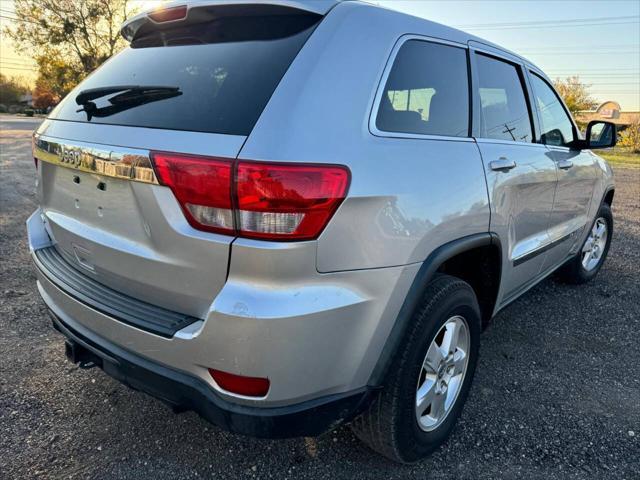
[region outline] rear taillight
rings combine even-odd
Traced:
[[[239,232],[241,236],[277,240],[306,240],[316,238],[321,232],[345,197],[349,181],[349,171],[343,166],[327,166],[256,163],[240,161],[237,168],[237,206],[239,214]]]
[[[235,232],[231,194],[232,162],[228,160],[181,155],[166,153],[153,153],[153,159],[156,173],[161,183],[171,188],[181,206],[188,221],[195,228],[212,232],[233,234]]]
[[[291,164],[239,161],[156,152],[152,155],[157,175],[161,183],[171,188],[179,202],[189,222],[194,228],[220,233],[235,234],[243,237],[284,241],[299,240],[310,240],[318,237],[346,196],[350,180],[349,170],[345,166],[325,165]]]

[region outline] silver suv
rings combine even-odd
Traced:
[[[130,45],[79,85],[51,114],[34,135],[40,207],[26,223],[39,291],[51,312],[54,325],[66,338],[67,357],[84,367],[99,366],[110,375],[181,410],[193,410],[224,429],[261,437],[316,435],[346,421],[376,452],[407,463],[423,457],[444,441],[461,412],[476,367],[481,330],[497,312],[555,271],[567,282],[581,283],[594,278],[606,258],[612,234],[613,179],[610,167],[590,150],[615,144],[615,126],[605,122],[590,123],[584,140],[547,77],[526,59],[461,31],[361,2],[272,0],[252,3],[238,0],[179,4],[134,17],[121,28]]]

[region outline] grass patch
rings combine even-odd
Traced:
[[[622,151],[612,150],[614,151],[599,152],[595,152],[600,156],[606,160],[612,165],[616,166],[640,168],[640,154]]]

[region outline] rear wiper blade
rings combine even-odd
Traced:
[[[142,105],[182,95],[179,87],[157,86],[114,86],[83,90],[76,98],[76,103],[82,106],[77,112],[84,111],[87,115],[87,121],[91,121],[92,117],[106,117]],[[108,99],[109,105],[99,108],[93,100],[115,93],[119,94]]]
[[[159,93],[176,93],[180,91],[179,87],[169,86],[152,86],[130,85],[117,85],[119,86],[102,87],[83,90],[76,96],[75,100],[78,105],[85,105],[93,100],[112,94],[123,92],[140,95]]]

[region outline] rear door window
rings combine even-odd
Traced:
[[[249,134],[281,79],[321,17],[314,15],[299,14],[266,16],[226,17],[204,23],[155,32],[135,40],[132,45],[111,59],[89,77],[52,112],[50,118],[61,120],[241,135]],[[93,100],[92,114],[80,110],[75,98],[81,91],[112,86],[147,86],[178,87],[178,94],[162,92],[146,94],[144,101],[117,93],[103,96]]]
[[[483,138],[520,142],[533,142],[533,135],[531,117],[523,86],[523,81],[520,69],[516,65],[480,54],[476,54],[476,61],[478,76],[478,94],[480,101],[481,118],[480,135]]]
[[[376,121],[376,125],[379,130],[389,132],[466,137],[469,133],[469,90],[466,49],[419,40],[409,40],[403,44],[398,53],[386,83],[380,103]]]

